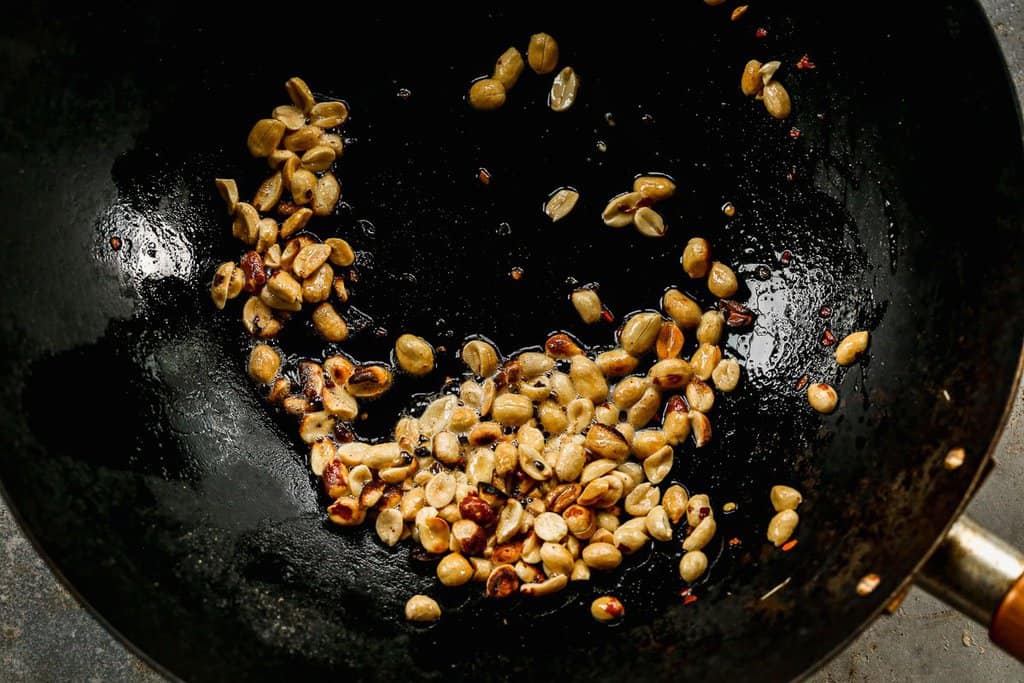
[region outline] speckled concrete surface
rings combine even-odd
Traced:
[[[163,679],[111,637],[56,581],[23,536],[5,506],[0,502],[0,655],[0,681],[126,681],[134,683],[154,683]],[[848,648],[809,680],[815,683],[850,681],[1024,681],[1024,667],[991,646],[984,629],[915,588],[894,615],[881,618]],[[1018,546],[1024,548],[1024,509],[1019,492],[1024,488],[1024,397],[1018,393],[1011,418],[997,451],[998,466],[970,507],[970,515]],[[1008,60],[1018,92],[1024,92],[1024,12],[1016,1],[983,0]]]

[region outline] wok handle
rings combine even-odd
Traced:
[[[1024,555],[964,514],[951,528],[945,539],[926,564],[917,578],[918,583],[927,591],[989,628],[989,635],[994,643],[1018,659],[1024,661]]]

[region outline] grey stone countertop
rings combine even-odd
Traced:
[[[164,680],[105,631],[56,581],[19,529],[5,505],[0,502],[0,681],[129,681],[133,683],[154,683]],[[809,680],[818,683],[848,681],[1024,681],[1024,667],[991,645],[985,629],[915,587],[893,615],[880,618],[852,644]],[[1018,392],[1009,423],[996,450],[997,466],[968,509],[973,517],[1018,547],[1024,548],[1024,508],[1019,493],[1024,487],[1024,396]],[[1024,13],[1015,1],[982,0],[1008,61],[1018,93],[1024,92]]]

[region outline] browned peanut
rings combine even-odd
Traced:
[[[690,410],[689,415],[692,435],[696,447],[700,448],[706,445],[710,440],[712,436],[712,430],[709,418],[704,414],[695,410]]]
[[[229,215],[234,215],[239,199],[237,184],[234,179],[229,179],[215,178],[215,185],[218,193],[225,203]]]
[[[693,582],[703,575],[707,569],[708,565],[708,558],[701,550],[694,550],[684,554],[680,561],[679,568],[679,572],[682,579],[688,582]]]
[[[700,379],[694,378],[686,387],[686,397],[691,409],[706,413],[710,412],[714,404],[714,392],[709,385]]]
[[[799,517],[796,511],[791,509],[785,509],[778,512],[770,521],[768,526],[767,535],[768,540],[778,547],[783,545],[788,541],[799,522]]]
[[[593,601],[591,605],[591,614],[596,621],[603,622],[607,622],[616,621],[624,616],[625,610],[621,602],[616,598],[612,596],[601,596]]]
[[[487,579],[485,592],[488,597],[497,598],[506,598],[517,592],[520,586],[520,582],[514,567],[510,564],[501,564],[494,567]]]
[[[613,378],[623,377],[635,370],[640,360],[629,354],[625,349],[617,348],[600,353],[595,360],[596,365],[606,377]]]
[[[556,112],[565,112],[575,103],[580,87],[580,78],[573,68],[566,66],[555,76],[548,98],[550,108]]]
[[[339,238],[328,238],[324,243],[330,247],[330,252],[329,259],[332,264],[339,266],[346,267],[352,265],[355,260],[355,255],[353,249],[346,240]]]
[[[258,223],[257,240],[254,249],[259,254],[264,254],[270,247],[276,243],[279,231],[277,222],[271,218],[263,218]]]
[[[334,523],[343,526],[358,526],[364,522],[366,511],[355,498],[349,497],[341,497],[328,507],[327,511],[329,519]]]
[[[441,583],[447,586],[458,586],[469,582],[472,578],[474,573],[474,569],[468,560],[461,553],[450,553],[443,558],[438,564],[436,571],[437,576]]]
[[[630,317],[625,323],[620,334],[619,341],[625,351],[633,356],[639,357],[651,349],[655,344],[663,322],[660,314],[653,312],[641,312]]]
[[[813,383],[808,385],[807,392],[808,400],[813,409],[820,413],[827,414],[833,412],[837,406],[838,398],[835,389],[829,385],[820,383]]]
[[[738,289],[738,281],[734,273],[731,268],[724,264],[716,261],[712,265],[708,277],[708,288],[713,295],[720,298],[727,298],[733,296]]]
[[[318,126],[306,125],[299,129],[286,135],[283,140],[284,148],[295,153],[304,152],[313,148],[319,144],[322,131]]]
[[[505,103],[506,97],[505,88],[500,80],[492,78],[476,80],[471,86],[469,92],[469,104],[478,111],[492,111],[498,109]]]
[[[697,339],[699,343],[716,345],[720,342],[725,323],[725,317],[723,313],[719,311],[708,311],[703,314],[696,333]]]
[[[772,487],[770,494],[770,499],[775,510],[778,512],[785,510],[794,510],[799,506],[802,501],[802,496],[799,491],[791,487],[782,485],[777,485]]]
[[[247,143],[250,153],[255,157],[266,157],[277,148],[285,132],[285,124],[275,119],[261,119],[252,128],[248,136]]]
[[[311,443],[319,439],[327,437],[333,429],[336,423],[335,419],[324,411],[320,411],[305,414],[300,422],[299,433],[301,438],[307,443]]]
[[[334,274],[333,270],[329,264],[325,263],[318,268],[312,275],[304,280],[302,286],[302,300],[306,303],[319,303],[325,301],[329,298],[331,291],[331,287],[334,280]]]
[[[282,328],[282,323],[274,315],[272,309],[259,299],[259,297],[254,296],[249,298],[243,308],[243,325],[252,336],[265,339],[275,337]]]
[[[707,516],[700,522],[686,538],[683,542],[683,550],[688,551],[701,550],[710,542],[717,530],[717,524],[713,516]]]
[[[595,423],[587,432],[584,448],[595,456],[619,462],[625,461],[629,454],[629,445],[625,438],[617,431],[600,423]]]
[[[461,354],[463,361],[474,374],[481,377],[488,377],[496,372],[498,365],[497,353],[492,345],[482,340],[474,340],[467,343],[463,348]]]
[[[582,549],[582,558],[585,564],[590,568],[604,571],[608,571],[616,568],[622,563],[622,553],[613,545],[609,543],[590,543]]]
[[[310,123],[323,129],[328,129],[340,126],[344,124],[348,117],[348,107],[342,102],[333,101],[329,102],[321,102],[314,105],[309,112]]]
[[[266,212],[272,209],[277,203],[281,196],[283,188],[283,180],[280,172],[275,172],[262,182],[255,194],[252,204],[259,212]]]
[[[633,191],[640,193],[643,197],[655,202],[659,202],[670,198],[674,193],[676,189],[676,185],[670,178],[663,176],[638,176],[633,183]]]
[[[527,59],[530,66],[537,74],[544,75],[553,72],[557,66],[559,57],[559,49],[557,43],[553,37],[545,33],[538,33],[531,36],[528,48]]]
[[[218,309],[223,310],[228,299],[228,295],[234,273],[237,269],[241,274],[241,270],[236,268],[234,263],[229,261],[221,264],[216,270],[211,287],[211,298]],[[244,285],[244,273],[241,278]]]
[[[300,278],[307,278],[322,265],[326,262],[332,251],[330,246],[325,244],[311,244],[302,248],[296,256],[292,264],[292,271]]]
[[[679,358],[669,358],[658,362],[650,369],[648,376],[652,384],[659,389],[666,391],[681,389],[689,383],[695,374],[695,370],[686,360]]]
[[[612,393],[612,398],[615,404],[621,409],[628,409],[640,400],[650,383],[646,378],[633,376],[625,378],[618,383]]]
[[[672,524],[677,524],[686,515],[688,499],[686,491],[682,486],[675,484],[666,489],[661,502]]]
[[[410,374],[416,376],[424,376],[434,369],[434,354],[432,346],[422,338],[411,334],[403,334],[395,342],[395,352],[396,358],[401,368]]]
[[[283,222],[280,228],[279,234],[282,239],[287,239],[304,228],[313,214],[311,209],[303,207],[298,209]]]
[[[791,101],[788,93],[781,83],[776,80],[772,80],[764,86],[763,95],[763,101],[767,110],[771,116],[777,119],[785,119],[791,114]]]
[[[671,446],[666,445],[651,455],[643,461],[643,465],[644,471],[649,481],[654,484],[661,483],[667,476],[672,468],[674,460],[674,452]]]
[[[710,248],[708,242],[702,238],[696,237],[690,239],[684,249],[681,261],[684,270],[691,278],[696,279],[702,278],[706,276],[711,268],[710,255]]]
[[[677,290],[671,289],[666,292],[662,301],[663,308],[681,329],[693,329],[699,325],[702,315],[699,305],[689,297]]]
[[[660,492],[653,484],[644,482],[637,485],[626,497],[624,507],[626,512],[635,517],[644,517],[659,503]]]
[[[636,432],[631,442],[631,449],[634,456],[639,460],[643,460],[652,455],[667,444],[667,438],[663,431],[656,429],[645,429]]]
[[[310,171],[317,172],[326,171],[335,160],[335,151],[330,147],[319,143],[302,154],[300,161],[303,168]]]
[[[501,424],[508,426],[518,426],[526,423],[533,415],[533,407],[530,399],[523,395],[505,393],[495,397],[492,413],[495,420]]]
[[[750,60],[746,64],[743,70],[740,83],[743,94],[747,96],[753,96],[759,93],[763,87],[763,79],[760,71],[762,64],[757,60]]]
[[[647,425],[654,417],[660,408],[661,398],[660,390],[656,386],[650,385],[645,391],[641,397],[627,412],[627,420],[629,424],[638,429]]]
[[[317,180],[313,190],[312,201],[314,214],[318,216],[326,216],[332,214],[340,196],[340,185],[335,176],[331,173],[326,173]]]
[[[661,360],[678,357],[682,350],[685,339],[683,334],[679,327],[672,321],[666,321],[662,323],[655,346],[657,357]]]
[[[524,68],[524,61],[520,52],[514,47],[509,47],[497,60],[493,74],[493,79],[498,80],[503,86],[506,91],[512,89],[517,82]]]
[[[694,375],[702,380],[708,380],[721,360],[721,351],[719,347],[711,344],[700,344],[698,348],[691,357],[690,364]]]
[[[250,245],[255,244],[258,238],[259,214],[253,206],[245,202],[237,202],[235,217],[232,224],[232,235],[244,243]]]
[[[282,122],[285,126],[287,130],[292,131],[299,129],[306,123],[306,118],[304,112],[297,107],[290,105],[282,105],[275,108],[272,113],[272,117]]]
[[[356,369],[349,378],[346,387],[351,395],[361,398],[373,398],[381,395],[390,389],[393,380],[391,371],[380,365],[363,365]]]
[[[617,195],[609,201],[602,213],[602,221],[610,227],[617,228],[625,227],[633,223],[633,218],[636,211],[647,200],[638,192],[630,192]]]
[[[348,335],[348,330],[347,325],[341,316],[330,303],[324,302],[319,305],[313,310],[312,319],[315,328],[320,335],[326,340],[330,342],[340,342],[345,340]]]
[[[858,331],[847,336],[836,346],[835,357],[837,364],[844,366],[852,365],[861,355],[866,350],[869,339],[869,333],[866,331]]]
[[[259,344],[252,348],[249,360],[248,367],[248,372],[251,378],[259,383],[264,384],[271,382],[276,375],[280,367],[280,357],[276,351],[271,347],[265,344]]]
[[[573,292],[571,296],[571,302],[585,324],[593,324],[597,322],[601,319],[602,311],[602,305],[597,292],[591,289],[578,289]]]
[[[407,601],[405,608],[405,617],[407,621],[422,622],[430,622],[437,621],[441,616],[441,611],[440,607],[436,601],[424,595],[415,595]]]
[[[633,217],[635,227],[639,233],[647,237],[663,237],[666,233],[667,227],[662,216],[653,209],[649,207],[639,207]]]
[[[602,372],[595,362],[583,355],[577,355],[572,358],[570,368],[570,377],[574,386],[581,396],[595,403],[603,402],[606,398],[608,393],[608,386]]]
[[[294,203],[300,205],[309,204],[314,198],[315,191],[317,186],[317,177],[311,172],[301,168],[293,172],[290,180],[289,187]]]
[[[305,81],[298,77],[292,77],[286,81],[285,86],[287,92],[295,107],[304,113],[309,113],[315,103],[313,96],[308,86]]]

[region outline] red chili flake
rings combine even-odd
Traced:
[[[607,323],[612,323],[614,320],[614,316],[610,310],[606,308],[602,308],[601,315],[602,320]]]
[[[789,136],[793,139],[798,139],[801,135],[801,131],[796,127],[792,127],[789,132]]]
[[[784,250],[780,256],[780,263],[785,266],[787,266],[792,262],[793,256],[792,252],[788,250]]]
[[[691,594],[684,597],[683,602],[684,605],[689,605],[697,601],[698,597]]]
[[[784,552],[788,552],[797,546],[799,540],[795,539],[786,542],[780,549]]]
[[[796,64],[796,68],[800,70],[812,70],[816,68],[816,65],[809,59],[809,55],[805,54],[800,59]]]
[[[768,33],[766,29],[762,27],[758,27],[755,32],[755,37],[760,38],[766,37]]]
[[[515,281],[521,280],[524,274],[524,270],[520,267],[517,266],[512,268],[510,273],[510,277]]]
[[[491,175],[489,171],[485,168],[482,167],[478,169],[478,180],[484,185],[489,185],[491,181]]]
[[[731,547],[735,547],[741,545],[741,540],[737,537],[732,537],[728,542],[729,546]]]
[[[110,238],[110,244],[111,248],[115,251],[119,251],[122,246],[122,241],[118,236],[114,236]]]
[[[802,375],[797,381],[794,386],[797,391],[803,390],[807,385],[809,380],[807,375]]]
[[[436,351],[439,353],[445,353],[447,349],[446,350],[446,346],[440,345],[436,347]]]
[[[688,587],[687,587],[680,590],[679,595],[684,598],[692,594],[692,588]]]
[[[823,346],[829,347],[835,344],[836,340],[834,335],[828,328],[823,333],[820,341]]]
[[[830,306],[824,305],[819,309],[819,316],[826,319],[831,317],[833,313],[833,309]]]

